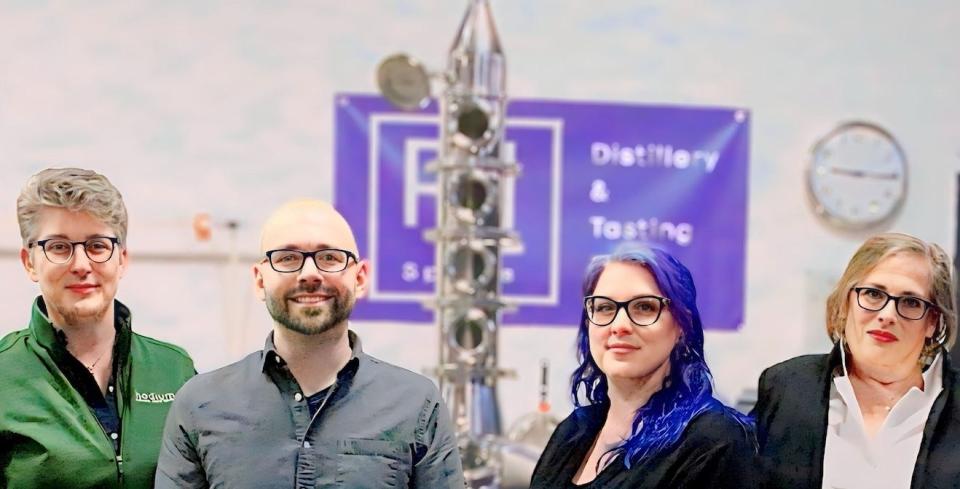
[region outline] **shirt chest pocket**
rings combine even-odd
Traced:
[[[367,439],[346,439],[337,441],[337,484],[354,489],[408,488],[411,471],[411,450],[408,444],[396,441]]]

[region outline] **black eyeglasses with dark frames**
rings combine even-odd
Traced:
[[[584,298],[584,306],[589,321],[598,326],[607,326],[613,322],[621,308],[625,309],[631,322],[638,326],[646,326],[654,324],[659,318],[664,307],[670,304],[670,299],[658,296],[648,295],[635,297],[627,301],[617,301],[605,296],[593,295]]]
[[[81,241],[71,241],[61,238],[51,238],[28,243],[28,249],[37,246],[41,248],[47,260],[55,264],[63,264],[68,262],[73,258],[75,247],[82,244],[84,252],[89,260],[96,263],[105,263],[112,258],[116,246],[120,243],[119,238],[113,237],[96,237]]]
[[[328,248],[309,252],[300,250],[282,249],[271,250],[266,252],[266,259],[273,270],[282,273],[288,273],[299,272],[303,267],[307,258],[313,258],[314,263],[318,270],[329,273],[344,271],[349,265],[351,258],[354,262],[358,262],[357,255],[347,250]]]
[[[855,287],[850,289],[856,293],[858,305],[862,308],[866,310],[875,312],[880,311],[892,300],[894,301],[896,310],[899,315],[905,319],[912,320],[921,320],[929,309],[940,310],[936,305],[924,299],[913,296],[896,296],[879,289],[871,287]]]

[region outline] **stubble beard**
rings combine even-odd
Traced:
[[[268,294],[266,303],[268,311],[276,323],[289,330],[306,335],[319,335],[331,330],[349,318],[354,304],[354,294],[348,290],[341,291],[332,287],[310,286],[301,286],[287,293],[278,299]],[[327,304],[322,304],[315,307],[303,307],[298,315],[290,312],[287,300],[290,296],[300,293],[315,293],[320,292],[331,297]]]
[[[77,305],[76,304],[64,307],[54,304],[46,304],[46,306],[56,312],[59,316],[63,318],[65,325],[56,325],[61,327],[66,326],[72,326],[84,324],[99,324],[106,315],[113,301],[103,301],[99,308],[93,309]]]

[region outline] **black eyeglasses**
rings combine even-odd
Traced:
[[[892,299],[895,303],[895,308],[898,314],[905,319],[912,320],[918,320],[923,318],[927,311],[932,308],[935,310],[939,309],[936,305],[926,300],[912,296],[898,296],[892,295],[882,290],[870,287],[855,287],[851,289],[857,294],[857,302],[860,307],[866,310],[875,312],[883,309]]]
[[[307,252],[298,250],[282,249],[266,251],[266,259],[274,270],[281,273],[299,272],[303,267],[307,258],[312,257],[318,270],[325,272],[332,273],[343,271],[349,266],[350,259],[358,263],[356,255],[349,251],[340,249],[330,248]]]
[[[646,326],[654,324],[659,318],[664,307],[670,304],[670,299],[662,297],[649,295],[645,296],[639,296],[622,302],[603,296],[596,295],[585,297],[584,306],[589,321],[598,326],[606,326],[613,322],[621,308],[625,309],[630,320],[638,326]]]
[[[41,248],[47,260],[55,264],[63,264],[68,262],[72,259],[76,245],[82,245],[84,251],[89,260],[96,263],[104,263],[111,259],[116,246],[119,242],[119,238],[113,237],[99,237],[81,241],[71,241],[60,238],[46,239],[28,243],[28,249],[37,246]]]

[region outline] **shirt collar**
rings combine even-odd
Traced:
[[[272,365],[277,366],[281,366],[286,363],[276,350],[274,339],[274,332],[271,331],[266,338],[261,361],[261,371],[264,371]],[[360,359],[363,353],[359,336],[351,330],[347,330],[348,340],[351,350],[351,356],[346,365],[338,373],[338,379],[344,374],[350,371],[355,371]]]
[[[895,402],[890,413],[884,423],[884,427],[898,426],[909,420],[913,415],[921,411],[928,412],[929,408],[942,391],[943,385],[944,351],[940,350],[936,355],[932,363],[922,372],[923,388],[911,387],[903,396]],[[841,341],[839,356],[840,364],[836,367],[833,381],[834,391],[848,407],[859,405],[852,387],[848,373],[846,359],[846,352]],[[847,414],[862,419],[859,408],[854,410],[847,411]],[[838,418],[837,422],[844,421]]]
[[[131,369],[129,360],[133,335],[131,326],[132,318],[130,310],[123,304],[114,299],[114,326],[116,333],[113,351],[113,376],[117,381],[118,389],[121,393],[119,409],[128,403],[133,391],[128,388]],[[42,296],[38,296],[33,305],[29,327],[32,335],[40,346],[49,352],[50,356],[61,370],[71,368],[64,366],[74,362],[78,366],[83,367],[67,350],[67,339],[63,331],[55,326],[49,319],[46,306]]]
[[[944,352],[941,348],[936,354],[933,360],[922,373],[923,384],[924,386],[923,392],[937,394],[943,386],[943,364]],[[846,350],[841,339],[839,343],[839,349],[840,369],[836,372],[836,376],[849,377],[849,375],[846,358]]]
[[[29,328],[32,334],[39,344],[48,350],[66,347],[66,338],[62,331],[50,321],[45,303],[42,296],[38,296],[33,304]],[[129,349],[130,338],[132,331],[131,327],[132,317],[130,310],[120,302],[114,299],[114,326],[117,332],[118,338],[116,349],[125,352]]]

